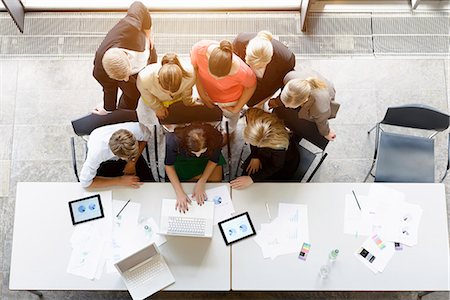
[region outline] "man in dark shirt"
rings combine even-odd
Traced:
[[[153,41],[151,35],[152,22],[150,15],[146,6],[140,2],[136,1],[129,8],[126,16],[117,23],[108,33],[95,54],[93,74],[94,78],[102,85],[104,94],[103,103],[97,106],[93,112],[99,114],[105,114],[118,108],[135,110],[137,105],[140,94],[136,86],[137,73],[148,64],[157,61],[156,51],[153,46]],[[125,72],[125,75],[117,76],[117,72],[112,72],[118,65],[126,67],[121,70]],[[118,89],[122,91],[118,106],[116,106]]]

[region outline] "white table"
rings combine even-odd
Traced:
[[[283,202],[288,203],[307,204],[311,249],[306,261],[297,259],[298,253],[280,256],[273,260],[263,258],[261,250],[253,239],[247,239],[232,245],[232,290],[289,290],[305,291],[309,290],[398,291],[442,291],[450,289],[449,272],[449,239],[444,184],[387,184],[404,193],[406,202],[418,204],[422,207],[423,213],[419,229],[419,240],[416,246],[409,248],[404,246],[404,250],[395,254],[382,273],[375,274],[354,257],[354,253],[367,237],[357,237],[345,234],[343,230],[345,201],[345,194],[350,194],[353,188],[357,194],[367,195],[371,184],[357,183],[311,183],[307,184],[291,183],[260,183],[243,190],[232,190],[232,197],[236,213],[248,211],[257,231],[259,231],[261,223],[269,223],[265,205],[268,201],[273,219],[278,215],[278,203]],[[327,280],[321,280],[318,275],[320,266],[326,262],[329,252],[336,247],[340,252],[337,260]]]
[[[14,290],[127,290],[118,273],[108,274],[104,272],[100,280],[93,281],[67,273],[66,270],[71,253],[70,238],[73,230],[67,202],[82,197],[85,191],[78,183],[18,183],[16,201],[9,289]],[[215,225],[213,239],[174,237],[167,237],[167,242],[159,248],[166,260],[176,280],[176,282],[165,290],[215,290],[226,291],[230,290],[230,247],[226,247],[217,226]],[[170,183],[146,183],[139,189],[113,188],[113,199],[122,200],[130,199],[141,204],[141,217],[153,217],[159,224],[161,202],[162,198],[174,198],[175,195]],[[183,184],[187,193],[192,191],[193,184]],[[217,186],[219,184],[208,184],[207,188]]]

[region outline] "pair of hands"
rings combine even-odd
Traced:
[[[207,199],[207,196],[205,192],[205,183],[201,182],[197,182],[195,186],[192,194],[192,198],[196,199],[197,204],[201,206]],[[192,202],[191,198],[183,191],[178,194],[177,192],[177,200],[175,209],[179,211],[184,213],[189,210],[188,205],[190,205]]]

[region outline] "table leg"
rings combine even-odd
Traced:
[[[28,292],[29,292],[36,295],[40,298],[44,297],[43,296],[43,294],[41,292],[37,291],[28,290]]]

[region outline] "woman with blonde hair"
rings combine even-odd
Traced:
[[[254,182],[263,181],[289,181],[294,174],[299,163],[300,156],[293,137],[289,133],[280,119],[276,115],[265,112],[258,108],[250,108],[246,113],[246,119],[247,125],[244,130],[244,139],[246,143],[250,144],[251,153],[242,166],[244,176],[241,176],[231,181],[231,187],[237,189],[246,188]]]
[[[325,138],[330,141],[335,140],[336,134],[334,130],[330,128],[328,120],[335,117],[340,105],[335,100],[335,92],[334,85],[316,71],[306,68],[298,68],[298,70],[290,72],[285,76],[284,81],[285,85],[281,94],[278,98],[270,101],[269,106],[276,107],[273,112],[281,119],[285,122],[286,126],[290,128],[294,133],[300,137],[304,137],[306,131],[311,130],[308,122],[313,122],[316,126],[319,133]],[[309,121],[307,122],[302,122],[298,119]]]
[[[283,79],[286,74],[294,69],[295,65],[295,55],[281,42],[273,38],[272,34],[268,31],[261,31],[257,33],[242,33],[237,36],[233,42],[233,49],[236,55],[245,61],[254,72],[257,78],[257,86],[253,95],[246,105],[250,106],[261,105],[279,89],[283,86]]]
[[[173,53],[167,53],[162,57],[161,65],[157,64],[153,64],[149,65],[139,72],[137,80],[137,87],[141,94],[142,101],[154,111],[157,117],[161,120],[165,119],[169,116],[176,118],[176,113],[181,113],[186,106],[194,106],[195,103],[192,97],[193,87],[195,83],[195,74],[192,67],[188,64],[182,64],[177,54]]]
[[[196,84],[199,95],[204,104],[212,108],[215,105],[222,109],[224,116],[230,120],[230,132],[234,131],[236,127],[242,107],[246,104],[253,94],[256,87],[256,77],[250,68],[237,56],[233,54],[232,45],[229,41],[223,40],[219,42],[208,40],[202,40],[193,46],[190,54],[191,58],[191,62],[195,70],[197,78]]]

